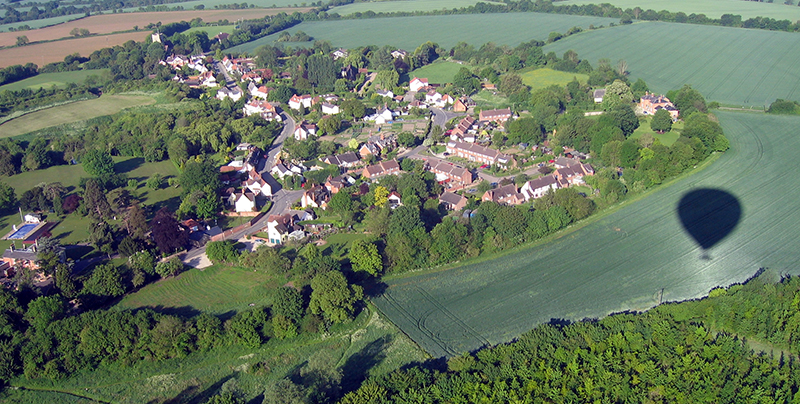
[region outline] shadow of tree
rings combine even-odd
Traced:
[[[342,367],[342,382],[341,380],[342,395],[352,391],[356,390],[367,377],[369,370],[381,363],[386,356],[385,349],[391,343],[393,339],[391,335],[387,335],[369,343],[354,355],[350,356]]]
[[[144,164],[144,158],[140,158],[136,157],[137,158],[132,158],[115,163],[114,168],[115,172],[120,173],[126,173],[132,171],[137,168]]]

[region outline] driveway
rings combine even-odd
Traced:
[[[445,129],[445,124],[450,120],[456,117],[467,115],[465,113],[448,111],[443,110],[439,108],[430,108],[433,114],[433,124],[439,126],[443,129]]]

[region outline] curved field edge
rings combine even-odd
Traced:
[[[449,356],[510,340],[539,324],[558,319],[576,320],[604,316],[614,312],[647,309],[663,301],[676,301],[701,297],[714,287],[744,281],[763,266],[784,273],[795,272],[795,255],[800,243],[792,234],[800,223],[793,201],[800,197],[800,179],[784,166],[800,143],[793,131],[800,123],[800,117],[786,117],[719,111],[717,115],[731,141],[731,149],[708,168],[685,177],[647,197],[628,203],[582,227],[580,232],[571,230],[550,242],[512,252],[498,258],[414,276],[387,279],[388,289],[373,301],[392,321],[433,356]],[[686,193],[697,188],[720,188],[734,195],[742,206],[743,217],[734,231],[708,251],[708,259],[683,228],[676,214],[677,201]]]
[[[84,101],[78,101],[30,112],[5,122],[0,127],[0,138],[12,137],[55,126],[77,122],[101,116],[114,114],[124,109],[154,104],[156,100],[151,96],[137,95],[104,95],[98,98]]]

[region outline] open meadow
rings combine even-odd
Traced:
[[[419,275],[389,279],[387,293],[374,300],[379,308],[408,335],[434,356],[455,355],[487,345],[508,341],[539,324],[556,319],[577,320],[627,310],[643,310],[665,301],[683,300],[701,297],[714,287],[744,281],[762,267],[768,267],[778,273],[800,273],[796,265],[800,241],[794,234],[800,226],[800,214],[794,202],[800,198],[800,179],[791,171],[783,168],[800,146],[796,131],[800,124],[800,117],[774,116],[765,114],[719,111],[718,115],[732,148],[699,173],[687,176],[645,198],[627,202],[618,209],[597,217],[578,231],[567,230],[547,244],[519,249],[498,258]],[[680,199],[690,191],[707,188],[728,192],[740,207],[741,219],[729,235],[704,252],[683,227],[677,213]],[[711,212],[722,215],[734,210],[730,203],[710,206]]]
[[[77,53],[86,57],[96,50],[123,44],[129,41],[141,42],[149,36],[149,32],[140,31],[124,33],[96,36],[33,44],[19,47],[0,49],[0,68],[19,64],[23,65],[30,62],[42,66],[50,63],[63,61],[66,56]]]
[[[601,3],[608,3],[624,9],[639,7],[644,10],[651,9],[657,11],[666,10],[674,13],[683,12],[688,15],[693,13],[698,14],[704,14],[710,18],[718,18],[724,14],[742,15],[743,20],[757,16],[768,17],[780,20],[787,19],[793,22],[800,19],[800,7],[793,5],[788,5],[781,1],[768,2],[764,1],[716,0],[649,0],[645,2],[638,0],[605,0]],[[560,5],[585,4],[600,4],[601,2],[594,0],[565,0],[555,4]]]
[[[369,11],[380,13],[426,11],[431,11],[467,7],[475,4],[480,0],[405,0],[401,1],[373,1],[353,3],[333,8],[328,12],[343,15],[347,15],[359,12],[362,13]],[[491,1],[485,1],[485,3],[495,3]]]
[[[44,28],[21,32],[12,32],[0,33],[0,46],[15,46],[17,36],[24,35],[32,42],[53,40],[71,37],[70,33],[71,29],[80,28],[86,29],[93,34],[107,34],[132,30],[137,26],[144,31],[139,34],[142,38],[151,31],[143,29],[147,24],[160,22],[164,24],[183,21],[189,21],[195,18],[200,18],[205,22],[215,22],[221,20],[233,21],[240,18],[255,19],[284,12],[289,13],[296,11],[304,12],[310,8],[298,9],[284,9],[277,8],[273,9],[214,10],[197,10],[154,12],[146,12],[111,14],[96,15]]]
[[[552,51],[559,55],[570,49],[575,50],[581,58],[588,59],[596,68],[599,58],[609,58],[615,65],[617,60],[624,59],[627,63],[631,81],[641,78],[646,81],[651,91],[662,93],[689,84],[702,93],[707,100],[738,106],[767,106],[777,98],[800,99],[800,42],[794,33],[660,22],[648,22],[615,27],[578,34],[546,46],[544,52]]]
[[[154,98],[142,95],[104,95],[95,99],[70,103],[33,112],[11,120],[0,125],[0,138],[11,137],[20,135],[49,127],[81,121],[101,116],[114,114],[124,109],[139,106],[152,104],[156,102]]]
[[[462,67],[470,68],[470,65],[451,62],[446,62],[442,61],[433,63],[407,73],[408,78],[411,79],[414,77],[427,78],[430,83],[441,84],[448,83],[452,83],[454,77]]]
[[[531,70],[521,74],[521,77],[524,84],[530,86],[532,90],[535,90],[548,87],[555,85],[563,87],[574,79],[577,79],[581,84],[585,84],[588,80],[588,75],[577,73],[570,73],[544,68],[540,69]]]
[[[12,83],[0,86],[0,91],[8,90],[9,91],[15,91],[23,89],[28,89],[35,90],[41,88],[50,88],[54,86],[61,88],[71,83],[80,83],[84,82],[86,78],[92,75],[100,76],[109,72],[109,69],[98,69],[94,70],[81,70],[52,73],[44,73],[22,80]]]
[[[488,42],[513,46],[533,39],[545,40],[552,31],[564,33],[572,27],[579,26],[585,29],[590,25],[599,26],[618,22],[618,19],[593,17],[535,13],[505,13],[493,14],[399,17],[332,21],[304,22],[288,30],[292,35],[300,29],[316,39],[329,40],[334,46],[349,48],[367,45],[391,45],[411,51],[426,41],[432,41],[448,49],[462,41],[478,46]],[[230,48],[230,52],[252,52],[261,45],[274,43],[280,32],[266,37]]]

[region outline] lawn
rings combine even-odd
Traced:
[[[402,1],[375,1],[354,3],[332,8],[329,12],[343,15],[347,15],[359,12],[362,13],[369,11],[380,13],[426,11],[431,11],[467,7],[475,4],[480,0],[406,0]],[[485,3],[493,4],[490,0]]]
[[[768,17],[780,20],[787,19],[794,22],[800,18],[800,7],[783,4],[783,1],[763,2],[732,0],[651,0],[645,2],[639,0],[611,0],[603,2],[625,9],[639,7],[644,10],[651,9],[656,11],[667,10],[674,13],[683,12],[688,15],[693,13],[698,14],[704,14],[710,18],[718,18],[724,14],[742,15],[743,20],[759,16]],[[595,0],[566,0],[555,4],[560,5],[587,4],[600,4]]]
[[[98,69],[96,70],[81,70],[64,72],[50,73],[45,73],[16,82],[0,86],[0,91],[8,90],[9,91],[15,91],[23,89],[28,89],[35,90],[39,88],[64,87],[70,83],[82,83],[88,77],[92,75],[100,76],[109,72],[109,69]]]
[[[148,285],[139,291],[125,297],[115,308],[120,310],[147,307],[162,309],[166,312],[195,313],[203,312],[219,315],[241,311],[248,308],[250,304],[269,305],[272,301],[271,291],[277,286],[281,286],[279,282],[263,272],[220,266],[213,266],[202,270],[191,269],[174,278],[164,280]]]
[[[495,259],[474,262],[451,269],[385,280],[389,287],[386,293],[374,301],[378,307],[408,335],[434,356],[457,354],[487,345],[508,341],[539,324],[556,319],[575,320],[628,310],[644,310],[662,301],[674,301],[701,297],[714,287],[744,281],[763,266],[785,273],[798,274],[796,259],[800,244],[795,232],[800,226],[800,214],[795,203],[800,197],[800,179],[790,170],[781,169],[800,146],[796,132],[800,118],[720,111],[716,113],[731,143],[731,149],[702,171],[659,189],[649,196],[624,204],[617,209],[596,217],[579,230],[569,229],[548,243],[533,247],[524,247]],[[741,207],[742,217],[731,233],[704,253],[683,227],[677,213],[678,203],[687,192],[704,188],[718,189],[730,193]],[[713,211],[725,212],[726,206],[712,206]]]
[[[640,125],[629,138],[633,139],[637,139],[646,134],[652,135],[654,139],[658,139],[663,144],[667,146],[672,146],[679,137],[683,126],[683,121],[679,121],[673,124],[672,130],[666,133],[660,134],[652,130],[650,126],[651,117],[644,118],[640,118]]]
[[[235,25],[218,25],[220,26],[215,26],[193,27],[183,33],[187,34],[201,31],[208,33],[209,38],[213,38],[215,36],[220,33],[225,33],[232,34],[235,28]]]
[[[288,340],[272,339],[256,350],[237,346],[225,346],[206,352],[190,354],[186,357],[157,362],[143,362],[136,366],[106,366],[94,371],[78,373],[71,378],[59,380],[56,386],[49,380],[29,380],[22,377],[11,381],[11,385],[39,391],[6,389],[5,395],[0,395],[0,401],[34,403],[68,403],[81,402],[70,396],[90,397],[99,401],[125,404],[152,403],[202,403],[217,391],[224,382],[235,377],[237,386],[244,396],[244,402],[261,403],[263,390],[273,382],[286,377],[300,378],[298,370],[312,357],[323,357],[327,370],[341,369],[343,386],[354,388],[362,377],[369,375],[383,375],[410,363],[423,361],[428,358],[416,345],[371,308],[363,311],[352,323],[332,326],[326,334],[307,334]],[[256,372],[254,365],[261,365],[265,370]]]
[[[156,100],[150,96],[138,95],[104,95],[99,98],[90,100],[71,103],[33,112],[11,120],[0,125],[0,138],[16,136],[53,126],[77,122],[101,116],[114,114],[124,109],[144,105],[154,104]]]
[[[588,80],[588,75],[576,73],[571,73],[553,70],[548,68],[543,68],[532,70],[520,74],[524,84],[529,85],[533,91],[555,85],[562,87],[576,78],[581,84],[585,84]]]
[[[586,58],[596,67],[599,58],[607,58],[613,61],[624,59],[627,63],[631,81],[641,78],[646,81],[651,91],[662,93],[690,84],[704,95],[707,100],[731,105],[748,106],[761,106],[768,105],[777,98],[800,99],[800,43],[794,33],[698,25],[653,22],[628,25],[581,33],[546,46],[544,52],[554,52],[559,55],[570,49],[575,50],[581,58]],[[723,47],[719,44],[736,44]]]
[[[439,84],[452,83],[454,77],[462,67],[470,67],[469,65],[443,61],[433,63],[414,70],[407,74],[409,79],[416,77],[428,79],[430,83]]]
[[[485,109],[493,109],[505,107],[510,106],[511,104],[506,97],[496,94],[489,90],[482,90],[470,97],[476,102],[478,108]]]
[[[371,44],[380,46],[391,45],[411,51],[427,41],[432,41],[443,47],[448,49],[462,41],[478,46],[491,41],[497,44],[514,46],[533,39],[545,40],[552,31],[563,33],[575,26],[586,28],[590,25],[608,25],[619,20],[608,18],[535,13],[504,13],[494,14],[399,17],[333,21],[304,22],[288,30],[292,35],[300,29],[316,39],[329,40],[334,46],[349,48]],[[281,33],[277,33],[266,37],[230,48],[229,52],[252,52],[257,48],[265,44],[273,44]]]

